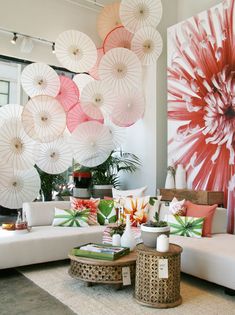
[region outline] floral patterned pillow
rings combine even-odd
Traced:
[[[52,224],[53,226],[68,227],[83,227],[88,226],[89,210],[89,209],[80,210],[70,209],[63,209],[55,208],[55,214],[54,219]]]
[[[172,201],[170,203],[169,208],[169,212],[174,215],[185,216],[186,214],[187,207],[185,205],[185,199],[184,199],[180,201],[179,201],[175,196]]]
[[[149,205],[150,196],[146,196],[146,197],[121,198],[116,201],[118,205],[118,202],[123,208],[123,212],[121,216],[122,221],[125,223],[125,220],[126,214],[130,214],[130,218],[132,226],[138,226],[143,223],[147,222],[148,219]]]
[[[89,210],[88,225],[99,225],[98,221],[97,220],[97,215],[98,207],[100,200],[101,199],[80,199],[72,197],[70,197],[70,200],[72,209],[79,210]]]

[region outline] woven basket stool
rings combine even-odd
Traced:
[[[135,298],[138,303],[148,306],[159,308],[167,308],[174,307],[182,303],[182,299],[180,295],[180,255],[183,249],[179,246],[174,244],[170,244],[169,251],[165,253],[158,252],[156,249],[148,247],[140,243],[137,247],[136,276],[135,289]],[[168,278],[159,278],[158,270],[160,259],[168,259]]]

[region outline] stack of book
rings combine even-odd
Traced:
[[[79,247],[73,248],[71,254],[76,256],[80,256],[90,258],[100,259],[109,260],[114,260],[119,258],[129,253],[130,249],[125,247],[113,246],[105,244],[100,244],[90,243]]]

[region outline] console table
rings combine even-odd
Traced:
[[[161,201],[170,201],[175,197],[180,200],[185,199],[190,201],[196,204],[206,205],[210,205],[217,204],[220,206],[223,206],[224,200],[224,193],[221,191],[211,191],[201,190],[197,191],[189,189],[168,189],[162,188],[164,189],[160,189],[160,194],[162,197]]]
[[[182,299],[180,295],[180,256],[183,249],[179,246],[174,244],[170,244],[169,251],[164,253],[156,251],[156,249],[148,247],[140,243],[137,247],[136,276],[135,289],[135,300],[139,303],[148,306],[159,308],[167,308],[174,307],[182,303]],[[165,263],[165,267],[164,274],[166,271],[168,275],[160,274],[162,263]]]

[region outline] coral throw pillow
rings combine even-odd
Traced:
[[[79,210],[85,210],[85,209],[89,210],[88,225],[99,225],[98,220],[97,222],[97,217],[98,205],[100,201],[100,199],[92,199],[94,200],[88,199],[80,199],[72,197],[70,197],[70,200],[72,209]]]
[[[201,205],[193,204],[192,202],[188,201],[187,200],[185,204],[187,208],[186,215],[186,216],[197,217],[203,217],[205,218],[203,226],[202,235],[202,236],[211,237],[211,234],[212,222],[215,211],[218,205],[216,204],[209,206],[205,205]]]

